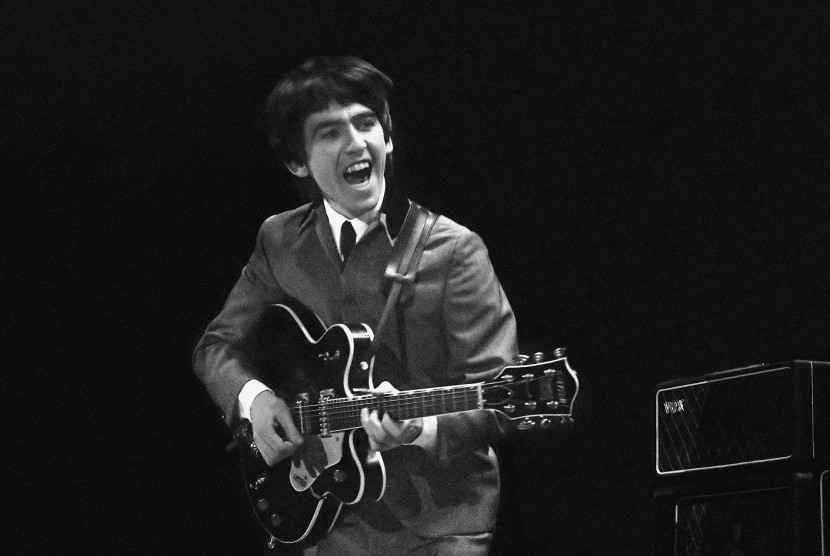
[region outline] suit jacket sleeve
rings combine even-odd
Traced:
[[[194,352],[193,361],[194,370],[205,385],[211,397],[222,411],[224,420],[232,428],[238,419],[239,412],[237,396],[242,388],[250,379],[263,380],[256,361],[256,350],[250,349],[248,343],[253,342],[252,333],[263,313],[263,308],[283,297],[284,293],[271,272],[267,254],[266,222],[259,230],[254,251],[229,295],[221,312],[208,326]]]
[[[468,232],[459,238],[453,250],[449,266],[442,307],[451,362],[448,372],[453,382],[478,382],[490,379],[505,366],[513,363],[518,352],[516,322],[510,305],[496,276],[483,241],[476,233]],[[484,450],[501,437],[512,422],[503,415],[492,410],[480,410],[439,417],[436,452],[439,462],[448,465],[475,450]]]

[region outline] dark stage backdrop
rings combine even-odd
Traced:
[[[267,148],[261,121],[262,101],[279,76],[312,54],[352,54],[365,57],[393,77],[396,177],[415,199],[480,232],[517,314],[523,351],[566,347],[583,384],[573,434],[514,437],[501,444],[505,493],[494,551],[548,554],[647,554],[652,550],[653,388],[660,380],[794,358],[830,359],[830,281],[828,277],[828,17],[826,3],[667,7],[660,3],[620,7],[568,2],[527,3],[536,7],[369,2],[297,4],[283,1],[228,0],[200,2],[136,1],[29,3],[8,12],[2,25],[2,138],[8,166],[4,259],[15,263],[3,282],[7,385],[20,426],[9,427],[8,476],[20,498],[9,540],[23,552],[232,553],[241,548],[243,510],[227,480],[226,431],[190,369],[190,350],[240,272],[262,219],[302,201]]]

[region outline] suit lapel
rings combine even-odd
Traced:
[[[315,218],[314,227],[315,232],[325,253],[331,264],[337,268],[339,273],[342,266],[340,257],[328,219],[326,215],[324,205],[321,203],[313,209],[314,213],[313,217]]]

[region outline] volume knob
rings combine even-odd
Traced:
[[[250,486],[250,488],[255,491],[260,491],[264,486],[267,480],[265,476],[259,476]]]

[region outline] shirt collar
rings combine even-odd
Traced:
[[[410,204],[402,184],[393,182],[391,184],[387,180],[378,206],[370,212],[376,220],[383,224],[391,241],[397,237],[406,215]],[[309,204],[308,208],[300,223],[299,231],[303,230],[315,220],[315,215],[320,208],[326,209],[327,204],[319,199]],[[325,212],[328,217],[328,212],[324,210],[319,210],[320,216]],[[330,218],[329,224],[332,225]]]
[[[380,220],[386,221],[380,211],[385,197],[386,188],[384,184],[380,197],[374,208],[368,211],[359,217],[353,219],[349,219],[335,210],[329,202],[325,198],[323,201],[325,212],[329,222],[339,252],[340,249],[340,229],[344,222],[349,221],[352,225],[355,231],[357,243],[373,225]]]

